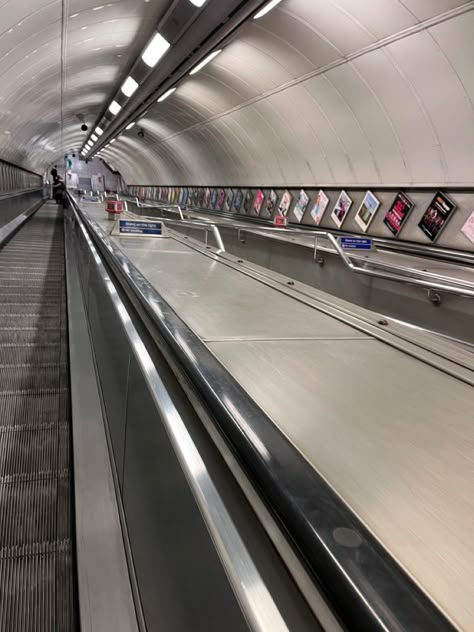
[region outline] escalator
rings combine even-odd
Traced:
[[[72,473],[70,443],[70,420],[64,244],[63,211],[52,203],[46,203],[36,214],[0,251],[0,604],[0,629],[27,632],[73,631],[77,629],[75,616],[74,551],[72,508]]]

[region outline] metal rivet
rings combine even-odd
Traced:
[[[236,262],[241,263],[243,263],[243,261],[244,260],[240,259]]]
[[[383,326],[387,326],[388,325],[388,321],[384,319],[382,319],[378,321],[378,324]]]
[[[294,286],[295,282],[294,284],[294,281],[288,281],[287,284],[291,286]]]

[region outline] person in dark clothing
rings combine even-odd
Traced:
[[[52,172],[53,178],[53,196],[57,204],[63,204],[64,195],[65,187],[64,182],[60,176],[56,172],[54,176]],[[51,170],[54,171],[56,170]]]

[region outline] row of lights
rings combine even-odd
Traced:
[[[142,59],[145,64],[153,69],[171,46],[169,42],[160,34],[157,32],[142,54]],[[121,87],[121,92],[128,98],[132,96],[140,86],[134,79],[129,75]],[[97,141],[104,132],[102,128],[97,127],[81,152],[83,158],[88,155]],[[211,53],[191,70],[189,74],[194,75],[197,73],[222,52],[222,48]],[[254,15],[254,19],[259,19],[265,15],[281,2],[281,0],[270,0],[261,10]],[[113,100],[108,109],[111,114],[115,116],[121,111],[122,107],[116,100]],[[172,87],[159,97],[157,101],[159,103],[163,102],[176,91],[177,87]],[[204,5],[207,0],[188,0],[195,6],[200,7]],[[136,123],[132,122],[124,129],[128,130],[132,129]],[[113,138],[110,142],[104,149],[114,142],[117,138]]]

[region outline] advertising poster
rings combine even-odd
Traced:
[[[78,189],[79,187],[79,177],[77,173],[70,171],[68,171],[66,175],[66,184],[67,188],[74,189]]]
[[[271,190],[265,206],[266,212],[271,216],[272,216],[277,206],[278,202],[278,197],[275,191]]]
[[[405,222],[414,206],[414,204],[404,193],[399,192],[384,218],[384,223],[395,237],[399,235]]]
[[[217,188],[212,190],[211,199],[211,206],[214,210],[216,208],[218,195],[219,194],[219,190]]]
[[[456,205],[440,191],[435,196],[419,223],[418,225],[420,228],[428,237],[433,242],[436,240],[446,225],[455,210]]]
[[[329,199],[322,189],[320,190],[316,198],[315,203],[311,211],[311,216],[316,226],[319,226],[322,219],[329,203]]]
[[[288,190],[286,190],[282,196],[279,207],[279,214],[285,217],[287,216],[293,199],[292,196]]]
[[[251,208],[252,202],[252,191],[250,190],[246,193],[244,201],[244,211],[248,214]]]
[[[199,200],[199,190],[198,188],[194,188],[193,190],[192,199],[194,205],[197,205]]]
[[[92,175],[91,180],[91,184],[93,192],[94,191],[99,191],[104,192],[105,190],[105,180],[103,175],[101,174],[95,174],[97,175]]]
[[[208,208],[210,203],[211,196],[211,192],[209,188],[206,188],[204,192],[203,201],[202,205],[204,208]]]
[[[256,194],[253,206],[253,209],[257,216],[259,216],[261,212],[265,198],[265,196],[264,192],[260,189],[259,189]]]
[[[231,211],[233,205],[234,197],[234,192],[232,189],[228,189],[226,192],[225,200],[224,205],[225,211]]]
[[[474,211],[473,211],[466,222],[463,226],[461,230],[464,235],[474,244]]]
[[[348,214],[353,202],[352,198],[343,190],[340,195],[332,212],[331,216],[334,222],[339,229],[341,227]]]
[[[181,203],[184,205],[187,205],[188,203],[188,191],[190,191],[186,188],[183,189],[182,199]]]
[[[302,220],[310,199],[306,192],[302,189],[301,189],[294,209],[294,213],[299,223],[301,223]]]
[[[222,210],[224,205],[225,197],[225,190],[220,188],[217,201],[217,208],[218,210]]]
[[[241,190],[237,190],[234,197],[234,207],[237,212],[240,212],[241,206],[242,206],[243,194]]]
[[[371,191],[367,191],[363,201],[357,213],[355,218],[356,222],[365,233],[367,231],[373,219],[380,204],[380,202],[374,195]]]

